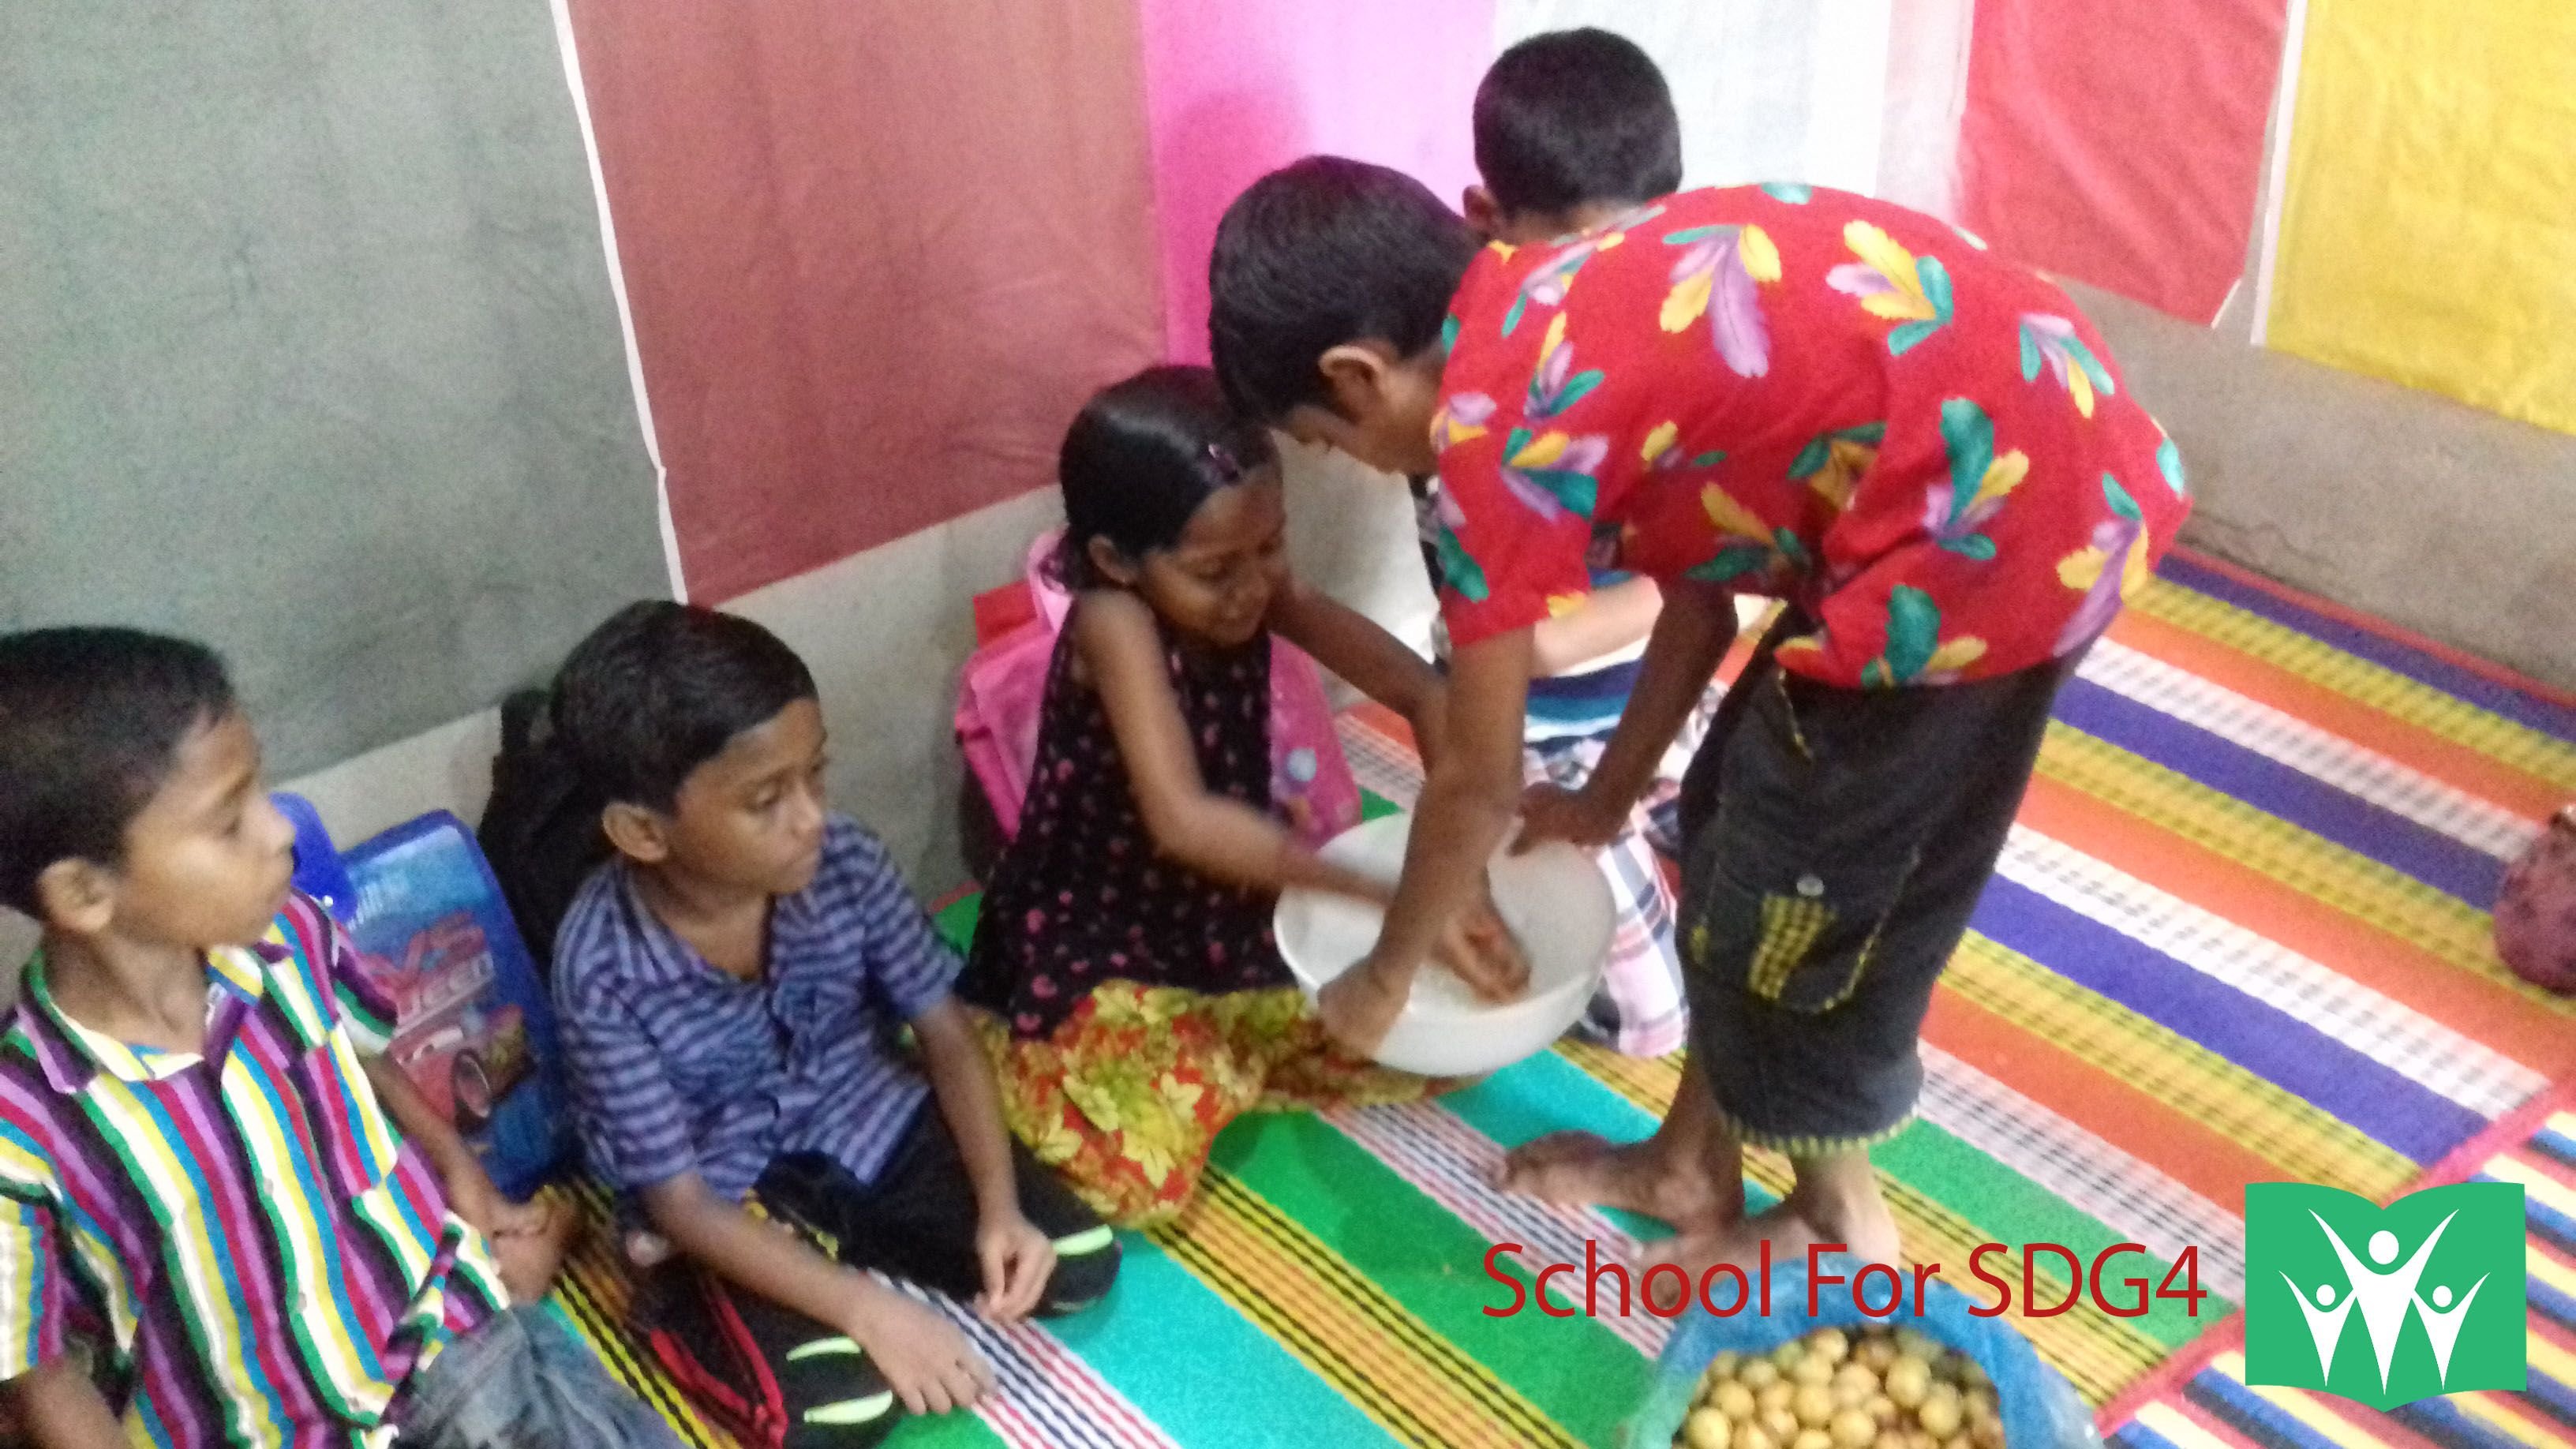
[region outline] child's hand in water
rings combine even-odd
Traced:
[[[1344,1051],[1358,1057],[1373,1057],[1404,1007],[1410,990],[1411,974],[1398,976],[1366,960],[1325,985],[1317,995],[1317,1010],[1329,1038]]]
[[[1316,1005],[1329,1037],[1344,1050],[1358,1056],[1373,1056],[1408,1002],[1419,961],[1393,965],[1373,954],[1323,987]],[[1448,924],[1434,948],[1435,967],[1450,970],[1479,997],[1493,1004],[1517,999],[1527,989],[1531,967],[1488,896]]]
[[[1532,968],[1488,896],[1452,921],[1443,932],[1434,954],[1439,963],[1461,979],[1480,999],[1497,1004],[1518,999],[1527,989]]]

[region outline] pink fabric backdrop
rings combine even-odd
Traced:
[[[1091,389],[1153,359],[1161,336],[1136,17],[1125,5],[1088,0],[905,4],[890,0],[740,0],[719,6],[574,0],[571,6],[690,596],[713,603],[1051,482],[1062,429]]]
[[[2141,300],[2195,322],[2209,323],[2244,272],[2285,25],[2286,0],[2113,0],[2080,6],[2055,0],[1977,0],[1960,152],[1963,222],[2023,261]]]
[[[1207,260],[1224,206],[1257,176],[1308,153],[1342,154],[1396,167],[1422,180],[1453,205],[1474,176],[1469,114],[1475,87],[1493,56],[1494,0],[1140,0],[1145,81],[1168,355],[1173,361],[1206,361]]]

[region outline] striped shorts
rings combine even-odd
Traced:
[[[1656,1057],[1681,1049],[1687,1039],[1688,1011],[1675,939],[1676,901],[1664,861],[1680,858],[1679,782],[1717,707],[1722,692],[1713,687],[1666,756],[1666,766],[1619,836],[1600,852],[1599,862],[1615,904],[1614,933],[1602,984],[1573,1030],[1581,1038],[1629,1056]],[[1550,783],[1569,790],[1580,788],[1597,767],[1609,737],[1602,734],[1544,738],[1524,744],[1524,773],[1527,784]]]

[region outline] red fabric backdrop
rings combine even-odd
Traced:
[[[715,602],[1050,482],[1060,432],[1089,390],[1152,359],[1163,342],[1136,16],[1132,4],[1052,0],[737,0],[721,5],[639,0],[571,0],[574,20],[690,597]]]
[[[2053,0],[1977,0],[1960,152],[1963,222],[2002,249],[2034,265],[2122,293],[2196,322],[2210,322],[2244,272],[2285,23],[2286,0],[2108,0],[2086,5]]]

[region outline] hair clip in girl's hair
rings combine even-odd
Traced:
[[[1226,484],[1230,486],[1241,481],[1244,471],[1231,452],[1220,444],[1212,442],[1206,445],[1206,455]]]

